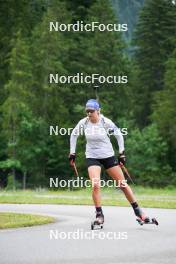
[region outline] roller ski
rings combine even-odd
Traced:
[[[104,220],[104,216],[102,212],[100,212],[96,214],[96,220],[92,222],[91,223],[91,230],[103,229],[101,228],[103,228]]]
[[[144,214],[142,210],[138,207],[136,208],[135,209],[135,213],[137,217],[136,221],[141,225],[148,224],[153,224],[158,225],[158,221],[154,218],[151,219]]]
[[[151,218],[147,218],[143,220],[139,218],[137,218],[136,221],[141,225],[148,224],[152,224],[159,225],[158,221],[154,218],[150,219]]]

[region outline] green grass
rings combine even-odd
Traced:
[[[46,190],[34,191],[30,190],[22,191],[0,191],[0,203],[9,203],[40,204],[62,204],[85,205],[92,205],[91,191],[90,187],[86,189],[76,190],[73,191],[65,190],[50,191]],[[176,193],[175,189],[166,189],[168,188],[161,189],[157,189],[146,187],[132,186],[133,189],[138,202],[139,202],[142,207],[168,208],[176,208]],[[102,194],[102,205],[130,206],[126,199],[123,193],[119,190],[111,188],[105,188],[101,190]]]
[[[7,212],[1,212],[0,215],[0,229],[13,228],[22,227],[26,227],[30,226],[46,224],[54,222],[54,218],[52,217],[36,215],[26,214],[15,213]]]

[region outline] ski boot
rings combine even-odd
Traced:
[[[156,219],[154,218],[151,219],[144,214],[141,208],[138,207],[134,209],[135,213],[135,214],[137,217],[136,221],[141,225],[146,224],[153,224],[158,225],[158,223]]]
[[[102,229],[103,227],[104,220],[104,216],[102,212],[97,212],[96,215],[96,220],[91,223],[91,230],[98,229]]]

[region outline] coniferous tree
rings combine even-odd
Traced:
[[[6,161],[2,161],[1,168],[8,168],[12,170],[14,181],[15,185],[15,169],[21,169],[21,163],[18,157],[18,144],[20,140],[19,135],[19,130],[21,119],[21,112],[27,111],[27,101],[29,104],[30,98],[29,89],[30,85],[31,75],[31,65],[28,56],[28,45],[25,40],[21,37],[21,33],[17,31],[16,38],[12,40],[15,43],[10,55],[10,78],[5,87],[8,96],[4,103],[1,107],[2,114],[2,118],[3,134],[6,139],[7,144],[6,147]]]
[[[176,7],[171,1],[159,0],[149,0],[145,1],[145,5],[140,14],[139,21],[137,27],[135,40],[135,44],[137,45],[135,56],[137,65],[136,68],[137,69],[136,82],[134,83],[133,94],[133,98],[134,114],[138,124],[141,126],[144,126],[149,123],[149,119],[151,112],[151,107],[153,96],[155,91],[163,90],[165,67],[165,63],[169,57],[173,50],[175,46],[175,41],[173,37],[176,33]]]
[[[47,7],[47,0],[39,0],[35,1],[31,0],[28,1],[24,0],[12,0],[10,1],[2,1],[0,7],[0,58],[1,56],[0,65],[0,121],[1,119],[0,126],[0,130],[3,131],[2,125],[3,125],[4,121],[3,113],[1,112],[2,108],[1,105],[5,104],[6,98],[9,102],[9,95],[8,90],[6,85],[9,85],[10,79],[11,79],[12,69],[10,61],[11,61],[12,50],[14,50],[15,44],[16,34],[20,31],[21,36],[26,38],[30,36],[33,29],[36,24],[40,22],[41,18]],[[0,135],[0,157],[3,161],[6,157],[6,146],[7,141],[5,137],[3,132]],[[6,179],[5,173],[3,171],[3,177]]]
[[[69,105],[69,101],[73,100],[69,88],[68,84],[61,84],[49,83],[49,75],[52,74],[58,73],[59,76],[66,75],[70,75],[67,71],[66,66],[69,62],[68,58],[69,42],[67,35],[67,33],[58,31],[50,31],[50,22],[55,22],[69,24],[71,15],[67,10],[64,2],[60,1],[52,1],[43,19],[42,23],[35,28],[32,38],[31,55],[32,61],[35,66],[32,71],[33,75],[32,86],[32,93],[34,97],[31,103],[33,113],[35,117],[43,120],[43,125],[39,131],[40,137],[39,144],[43,144],[43,150],[42,155],[40,158],[40,165],[42,178],[46,180],[48,170],[49,174],[53,174],[61,176],[66,174],[67,170],[66,165],[67,160],[65,158],[68,154],[68,135],[49,136],[50,126],[59,126],[59,129],[63,127],[64,128],[70,127]]]
[[[71,69],[76,72],[81,72],[86,75],[90,75],[96,73],[106,76],[111,75],[119,76],[128,75],[128,70],[126,61],[123,50],[124,48],[124,44],[122,40],[121,32],[112,32],[105,31],[103,32],[96,30],[93,32],[82,32],[78,34],[78,39],[74,55],[76,59],[75,62],[73,57],[70,63]],[[78,89],[75,88],[75,93],[80,93],[77,101],[77,105],[81,104],[80,102],[84,103],[87,99],[91,97],[95,97],[93,86],[98,84],[99,88],[99,92],[100,100],[103,103],[105,112],[109,113],[111,116],[116,118],[123,114],[124,107],[123,103],[126,96],[126,84],[109,84],[105,83],[103,84],[96,82],[93,84],[86,84],[84,85],[80,84]],[[97,0],[90,8],[87,12],[85,23],[90,23],[94,21],[107,25],[109,23],[117,23],[110,1],[101,1]],[[108,106],[106,109],[106,105]]]
[[[176,79],[176,49],[175,49],[172,55],[169,59],[166,64],[166,71],[164,81],[164,88],[163,90],[156,93],[154,100],[152,119],[156,122],[159,128],[161,135],[166,139],[169,144],[170,148],[170,155],[169,162],[175,169],[176,165],[175,163],[176,157],[176,143],[175,139],[176,129],[176,109],[175,105],[176,99],[176,85],[175,87]]]

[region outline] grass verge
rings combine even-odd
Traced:
[[[5,212],[1,212],[0,215],[0,229],[12,228],[23,227],[27,227],[31,226],[38,225],[46,224],[54,222],[54,218],[52,217],[36,215],[26,214],[17,213]]]
[[[22,191],[0,191],[0,203],[39,204],[61,204],[84,205],[93,205],[91,194],[91,188],[86,189],[76,190],[72,191],[68,190],[60,190],[54,191],[42,190],[34,191],[30,190]],[[155,189],[147,187],[132,186],[136,197],[138,201],[142,207],[167,208],[172,208],[176,209],[176,193],[175,189],[166,189],[168,188],[160,189]],[[130,206],[126,199],[123,193],[119,189],[107,188],[102,188],[101,193],[102,191],[102,205],[128,206]]]

